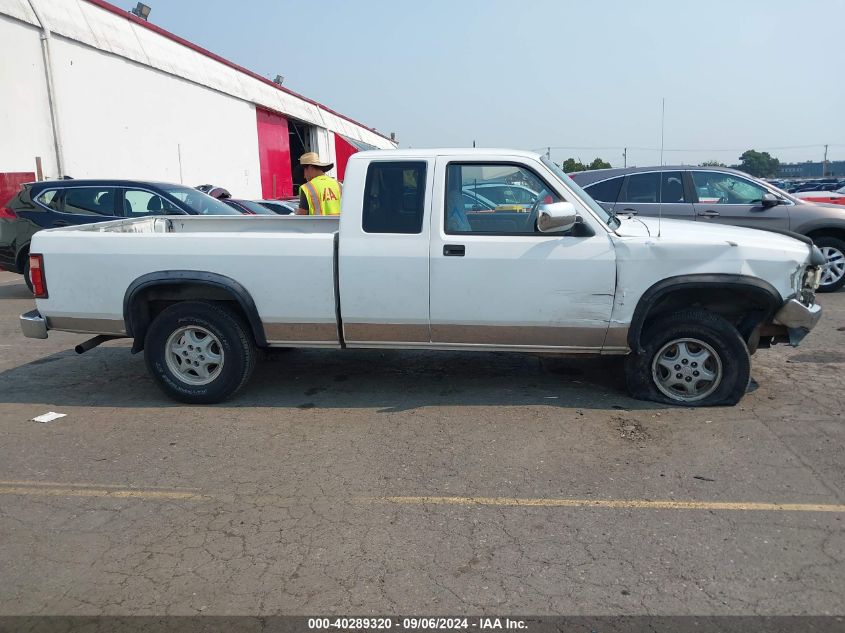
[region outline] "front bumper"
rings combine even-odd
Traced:
[[[794,298],[786,301],[774,317],[774,323],[787,327],[790,345],[796,346],[818,323],[822,314],[822,307],[814,303],[806,305]]]
[[[37,310],[34,310],[23,314],[19,317],[21,329],[24,335],[29,338],[44,339],[48,338],[48,330],[46,321]]]

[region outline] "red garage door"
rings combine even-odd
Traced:
[[[344,179],[345,171],[348,160],[350,156],[359,150],[345,139],[343,136],[335,133],[335,142],[336,164],[338,179],[341,183]]]
[[[256,108],[260,167],[261,171],[262,194],[265,199],[288,197],[293,195],[293,186],[289,140],[288,123],[285,117],[267,110]]]

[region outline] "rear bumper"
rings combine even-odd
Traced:
[[[29,338],[44,339],[48,338],[48,328],[45,320],[36,309],[23,314],[19,317],[21,329],[24,335]]]
[[[817,304],[806,305],[794,298],[786,301],[774,317],[774,322],[787,328],[790,344],[795,346],[818,324],[822,314],[822,308]]]

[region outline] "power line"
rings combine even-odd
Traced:
[[[659,152],[662,148],[656,147],[634,146],[545,146],[541,148],[536,148],[531,151],[541,152],[545,153],[551,150],[580,150],[601,151],[624,150],[651,151]],[[753,149],[764,150],[776,150],[809,149],[827,147],[845,147],[845,143],[833,143],[829,144],[820,143],[816,144],[787,146],[753,147]],[[723,152],[740,152],[747,151],[748,147],[742,148],[722,148],[718,149],[710,148],[664,148],[663,152],[710,152],[714,153]]]

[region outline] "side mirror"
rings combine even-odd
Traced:
[[[573,228],[578,221],[578,217],[574,205],[569,202],[558,202],[556,203],[541,205],[537,220],[537,227],[539,231],[544,233],[565,232]]]
[[[761,201],[761,205],[765,208],[773,207],[780,203],[780,199],[772,193],[768,192],[762,195]]]

